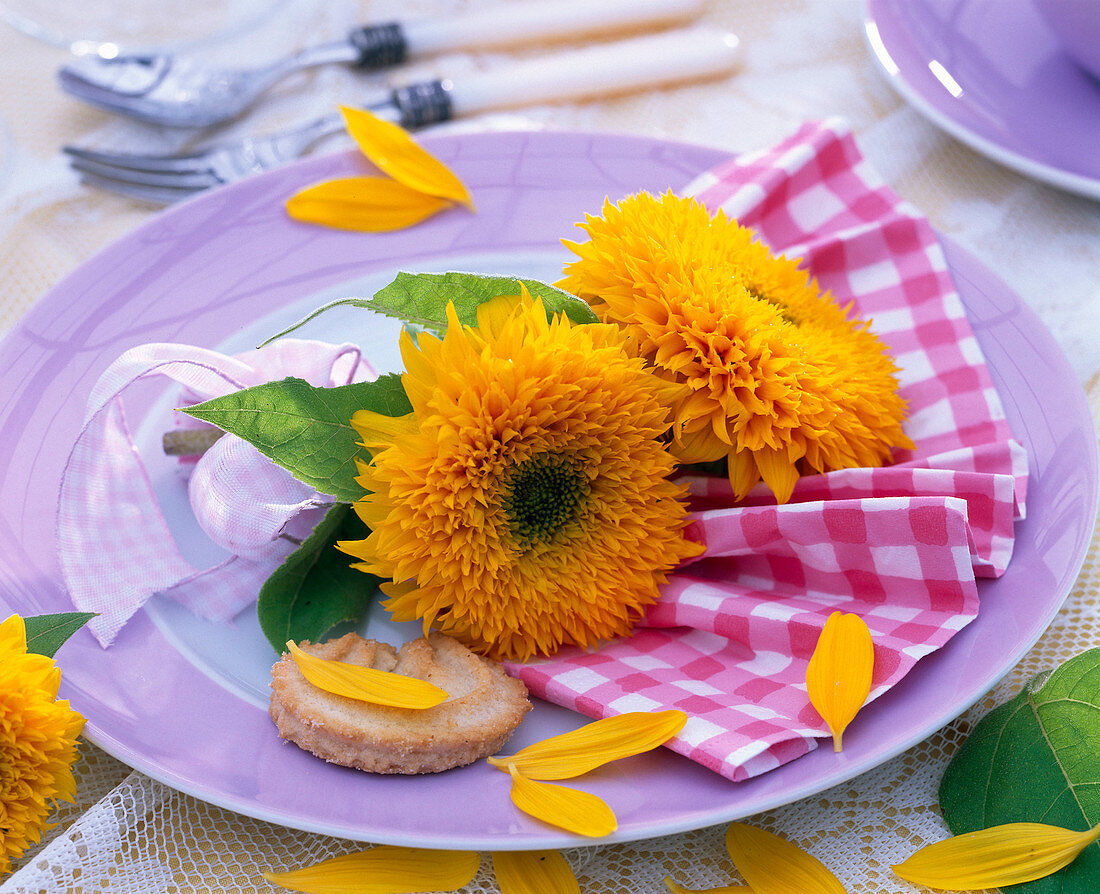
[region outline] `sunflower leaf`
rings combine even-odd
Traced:
[[[24,617],[26,633],[26,651],[52,658],[63,643],[92,618],[95,617],[95,613],[78,612],[68,612]]]
[[[266,580],[260,591],[257,604],[258,619],[263,632],[277,653],[281,653],[287,640],[318,642],[336,623],[359,620],[378,591],[379,578],[351,568],[352,559],[337,550],[335,544],[337,540],[364,537],[366,529],[346,503],[338,503],[329,510],[310,535]]]
[[[183,409],[185,413],[241,437],[303,482],[341,502],[352,502],[363,495],[363,489],[355,480],[357,473],[356,458],[367,458],[349,419],[357,410],[366,409],[390,416],[404,415],[412,410],[398,376],[390,374],[373,381],[321,389],[297,378],[288,378],[235,392]]]
[[[1018,695],[991,711],[981,720],[953,758],[941,782],[938,799],[952,834],[959,835],[1009,823],[1035,822],[1081,832],[1100,823],[1100,766],[1094,758],[1100,750],[1100,649],[1091,649],[1070,659],[1057,668],[1030,681]],[[1100,845],[1091,845],[1062,871],[1012,888],[1020,894],[1091,894],[1100,889]]]

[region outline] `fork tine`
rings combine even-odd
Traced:
[[[104,152],[68,145],[63,147],[63,152],[74,158],[111,167],[153,172],[182,173],[209,172],[210,168],[205,162],[208,157],[208,151],[202,151],[181,155],[150,155]]]
[[[192,188],[188,189],[177,189],[161,186],[145,186],[103,177],[95,174],[82,172],[80,180],[83,184],[156,205],[169,205],[198,194],[201,190]]]
[[[211,171],[181,171],[177,172],[149,170],[114,165],[92,160],[75,157],[70,162],[71,167],[79,172],[93,175],[100,178],[114,180],[139,186],[149,186],[198,190],[220,185],[224,182]]]

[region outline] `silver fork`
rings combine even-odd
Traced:
[[[245,139],[238,142],[213,146],[185,155],[147,155],[104,152],[72,146],[63,147],[72,168],[80,173],[82,182],[154,204],[170,204],[212,187],[226,184],[295,160],[326,136],[342,130],[345,124],[342,114],[331,114],[297,127],[263,137]],[[452,117],[449,82],[432,81],[384,92],[365,106],[376,115],[411,130]]]
[[[462,49],[522,45],[570,36],[597,34],[637,26],[662,24],[695,16],[701,9],[703,0],[530,0],[522,3],[510,3],[505,14],[496,8],[475,10],[454,18],[382,23],[353,28],[345,39],[309,48],[271,64],[255,69],[218,68],[198,61],[165,54],[140,54],[106,58],[91,56],[77,58],[58,71],[61,87],[77,98],[110,111],[150,123],[180,127],[205,127],[237,117],[278,81],[303,68],[339,63],[372,70],[398,65],[409,56]]]
[[[428,81],[377,93],[366,105],[374,114],[411,130],[458,116],[509,106],[585,98],[728,75],[737,63],[739,40],[732,34],[709,28],[693,28],[641,37],[531,60],[463,76],[457,84],[447,80]],[[228,183],[293,160],[326,135],[343,128],[342,116],[331,115],[282,133],[209,148],[184,156],[157,156],[110,153],[68,146],[63,149],[87,183],[153,203],[168,204],[213,186]]]

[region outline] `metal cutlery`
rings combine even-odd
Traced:
[[[727,75],[735,66],[739,41],[735,35],[708,28],[692,28],[610,43],[469,74],[457,81],[432,81],[378,92],[362,105],[376,114],[410,129],[488,110],[538,103],[580,99]],[[69,146],[64,149],[86,183],[146,201],[165,204],[190,196],[206,188],[228,183],[291,161],[327,134],[343,129],[342,116],[332,114],[290,131],[209,148],[185,156],[161,156],[109,153]]]
[[[110,111],[150,123],[179,127],[204,127],[237,117],[268,89],[295,71],[320,65],[339,63],[364,69],[378,69],[399,64],[409,57],[459,49],[513,46],[574,36],[590,36],[633,27],[667,24],[696,16],[704,0],[544,0],[482,8],[458,17],[368,25],[351,30],[345,39],[309,48],[268,65],[251,69],[215,68],[195,60],[164,54],[78,57],[57,74],[62,88],[77,98]]]

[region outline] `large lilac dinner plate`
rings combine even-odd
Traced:
[[[873,53],[893,86],[912,105],[939,126],[974,149],[1027,176],[1094,199],[1100,198],[1100,80],[1090,77],[1063,53],[1052,31],[1030,0],[868,0],[865,28]]]
[[[477,214],[455,209],[408,231],[374,236],[312,227],[287,220],[283,199],[305,183],[358,171],[362,163],[351,153],[313,159],[219,190],[167,211],[86,262],[35,306],[0,349],[0,616],[70,609],[54,555],[55,509],[60,471],[82,417],[84,401],[101,370],[124,350],[141,342],[173,341],[222,349],[247,347],[330,296],[359,292],[389,280],[395,270],[472,269],[553,279],[568,255],[559,242],[586,213],[633,191],[677,189],[725,157],[715,150],[638,138],[574,134],[516,133],[437,136],[424,142],[466,181],[478,202]],[[640,839],[723,822],[817,793],[873,767],[928,736],[982,696],[1037,640],[1071,589],[1091,535],[1097,499],[1097,455],[1085,399],[1067,363],[1041,323],[1004,284],[963,251],[947,245],[949,262],[1013,426],[1030,453],[1031,475],[1027,519],[1019,524],[1015,559],[1002,579],[980,583],[981,614],[942,650],[922,660],[903,683],[868,707],[846,736],[842,754],[823,748],[752,781],[735,784],[665,750],[617,762],[591,775],[582,784],[612,804],[621,825],[609,841]],[[87,716],[87,738],[123,761],[179,790],[254,817],[354,839],[442,848],[503,849],[557,848],[585,843],[517,813],[509,801],[509,778],[483,763],[438,775],[409,778],[373,776],[324,763],[279,740],[263,708],[271,654],[248,611],[233,626],[202,623],[163,601],[140,612],[105,651],[83,630],[60,651],[64,695]],[[519,746],[582,723],[573,713],[540,702],[513,740]],[[169,391],[153,387],[131,402],[131,418],[156,432]],[[385,368],[392,360],[392,335],[371,331],[365,344]]]

